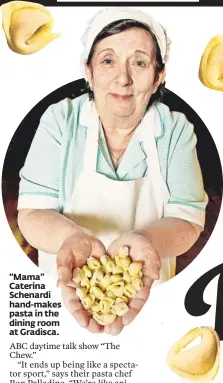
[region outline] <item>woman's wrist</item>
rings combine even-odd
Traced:
[[[137,233],[145,236],[149,240],[151,244],[158,253],[162,259],[164,259],[178,256],[185,253],[195,242],[199,236],[200,232],[200,226],[199,226],[176,217],[165,217],[161,219],[153,222],[148,225],[148,226],[136,231]]]
[[[23,211],[19,211],[19,220],[18,220],[20,229],[23,235],[26,239],[28,243],[39,250],[52,254],[56,254],[59,250],[66,239],[79,233],[86,233],[86,235],[93,235],[90,231],[80,226],[73,221],[69,218],[56,211],[49,209],[24,209]]]
[[[144,237],[152,244],[151,236],[150,236],[148,231],[145,229],[137,229],[139,230],[134,230],[134,232],[132,233],[143,236]]]
[[[57,252],[59,251],[59,250],[68,239],[69,241],[69,238],[74,237],[81,235],[82,238],[85,234],[88,237],[92,237],[93,235],[93,233],[91,231],[84,227],[77,224],[73,221],[70,219],[63,216],[62,217],[66,219],[66,221],[64,220],[63,224],[63,229],[61,233],[61,237],[60,244],[59,244]]]

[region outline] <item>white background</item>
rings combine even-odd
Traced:
[[[213,234],[205,248],[196,260],[181,274],[159,288],[154,290],[144,309],[133,323],[129,326],[116,338],[104,335],[92,335],[77,326],[73,319],[65,309],[61,311],[60,337],[37,337],[29,338],[8,336],[8,288],[10,272],[31,274],[40,272],[26,257],[15,241],[6,221],[2,204],[0,210],[1,228],[0,237],[2,264],[1,282],[2,324],[1,351],[6,360],[2,369],[2,381],[9,382],[8,371],[20,368],[16,360],[10,360],[7,356],[9,344],[13,341],[18,342],[28,341],[56,343],[72,341],[76,343],[84,342],[93,343],[111,341],[121,345],[121,351],[106,352],[103,350],[89,354],[82,352],[46,352],[37,356],[39,361],[73,360],[126,361],[133,361],[140,364],[129,383],[136,383],[142,381],[157,383],[168,381],[179,383],[183,380],[170,371],[166,363],[166,354],[171,345],[193,327],[205,325],[214,327],[217,278],[211,282],[204,294],[205,301],[213,306],[203,317],[191,317],[184,308],[185,294],[196,279],[209,269],[223,262],[222,230],[223,224],[223,214],[221,214]],[[61,33],[61,37],[39,52],[29,56],[17,55],[8,48],[2,29],[0,32],[0,65],[1,69],[0,92],[1,109],[0,116],[1,139],[0,144],[0,161],[2,166],[9,143],[13,134],[23,118],[35,104],[55,89],[82,76],[80,69],[80,56],[82,49],[80,38],[84,32],[86,23],[102,7],[86,8],[59,7],[50,9],[56,20],[54,30]],[[197,75],[201,56],[209,40],[218,33],[223,34],[223,7],[208,8],[188,7],[145,7],[140,9],[151,14],[165,26],[172,41],[170,60],[167,67],[167,87],[186,101],[200,116],[213,136],[221,158],[223,158],[222,117],[223,93],[208,89],[201,84]],[[60,293],[54,286],[54,281],[45,276],[46,289],[52,289],[53,298],[60,300]],[[222,382],[223,370],[223,358],[221,357],[222,365],[215,381]]]

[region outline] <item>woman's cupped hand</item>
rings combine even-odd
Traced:
[[[84,231],[67,238],[61,247],[57,255],[57,263],[58,279],[57,286],[61,287],[63,300],[66,307],[76,320],[79,325],[94,333],[103,332],[113,335],[118,335],[124,327],[132,322],[140,311],[148,299],[153,281],[159,279],[159,272],[161,265],[160,258],[150,241],[145,235],[139,232],[135,231],[126,232],[112,242],[107,251],[101,241],[90,232]],[[112,258],[117,254],[122,246],[128,246],[130,258],[134,261],[142,262],[143,266],[142,270],[143,274],[143,287],[136,294],[129,304],[129,309],[126,314],[118,317],[112,324],[103,326],[98,323],[83,307],[79,298],[76,294],[76,289],[77,285],[72,281],[73,269],[77,267],[82,267],[86,262],[88,258],[92,256],[99,259],[101,255],[107,254]]]
[[[150,290],[154,280],[159,280],[159,272],[161,265],[160,257],[152,245],[149,239],[145,235],[140,233],[136,231],[131,231],[125,233],[118,238],[114,240],[108,248],[107,253],[113,258],[119,251],[120,247],[124,246],[128,246],[129,250],[129,255],[133,262],[134,261],[142,262],[143,266],[142,270],[143,274],[143,285],[142,289],[138,291],[129,304],[129,310],[122,317],[118,317],[112,324],[105,326],[104,332],[114,335],[118,335],[126,325],[130,324],[135,318],[141,310],[148,298],[150,293]]]
[[[78,323],[81,326],[87,329],[91,332],[95,333],[103,331],[103,327],[93,318],[90,315],[83,307],[79,298],[76,293],[76,289],[77,285],[72,280],[74,268],[81,267],[85,264],[87,259],[92,256],[98,258],[106,253],[106,249],[100,240],[95,237],[91,232],[83,231],[75,234],[67,238],[62,245],[57,255],[57,269],[58,277],[57,286],[61,288],[63,301],[65,306]]]

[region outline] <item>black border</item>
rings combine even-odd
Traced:
[[[112,1],[100,1],[102,2],[94,1],[90,2],[90,1],[86,2],[76,1],[78,2],[72,1],[71,2],[65,1],[63,2],[55,0],[35,0],[32,2],[37,2],[45,6],[62,7],[80,7],[109,6],[107,7],[116,6],[122,6],[130,7],[132,6],[149,7],[147,6],[154,7],[199,7],[203,6],[208,7],[223,7],[223,0],[205,0],[193,1],[175,2],[171,1],[167,2],[164,1],[160,2],[152,1],[154,2],[145,1],[147,2],[138,1],[140,2],[134,1],[116,1],[118,2]],[[10,2],[8,1],[0,1],[0,5]]]

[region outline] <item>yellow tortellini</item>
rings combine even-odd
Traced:
[[[169,367],[176,373],[185,379],[192,380],[190,381],[208,382],[214,379],[218,371],[220,364],[220,340],[215,330],[210,327],[201,327],[199,328],[195,328],[187,333],[177,342],[172,346],[168,353],[167,360]],[[183,349],[198,337],[201,337],[201,343],[197,344],[190,348]]]
[[[200,66],[199,71],[199,76],[200,80],[205,86],[216,90],[223,91],[223,35],[217,35],[210,40],[201,58]]]
[[[120,247],[120,249],[118,254],[112,259],[106,255],[101,256],[100,260],[90,256],[87,260],[87,265],[85,265],[81,268],[75,268],[73,272],[73,280],[77,286],[76,293],[83,305],[84,309],[88,311],[99,324],[106,325],[113,323],[118,316],[123,316],[129,309],[128,305],[130,301],[143,286],[142,275],[142,262],[131,262],[129,255],[129,250],[127,246]]]
[[[9,47],[17,53],[25,55],[31,54],[37,52],[59,36],[60,34],[56,33],[52,33],[52,29],[54,20],[50,13],[43,5],[36,3],[21,1],[12,1],[1,6],[2,14],[2,25]]]

